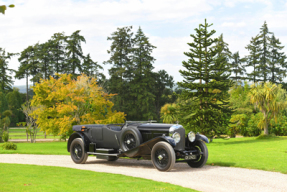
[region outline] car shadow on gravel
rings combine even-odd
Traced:
[[[98,160],[89,160],[85,163],[88,164],[97,164],[109,166],[118,167],[140,167],[150,169],[154,169],[153,165],[151,161],[142,160],[126,159],[120,159],[116,161]]]
[[[156,168],[155,168],[150,160],[146,160],[126,159],[120,159],[116,161],[110,161],[98,159],[87,159],[89,160],[85,163],[87,164],[102,165],[113,167],[120,167],[133,168],[137,168],[152,169],[156,170]],[[209,171],[207,170],[218,168],[215,166],[206,165],[201,168],[192,168],[187,165],[187,163],[176,163],[174,167],[170,172],[188,172]]]

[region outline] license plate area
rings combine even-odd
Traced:
[[[195,155],[187,155],[186,157],[185,155],[185,160],[194,160],[198,157]]]

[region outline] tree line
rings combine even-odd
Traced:
[[[81,44],[86,42],[85,38],[81,35],[79,30],[66,37],[64,33],[56,33],[45,43],[37,43],[26,48],[19,55],[20,66],[16,72],[8,68],[8,61],[18,54],[8,53],[1,49],[0,75],[2,93],[9,93],[12,89],[12,75],[8,72],[15,72],[15,77],[21,79],[26,77],[27,90],[26,101],[30,99],[28,93],[28,78],[31,77],[33,84],[51,79],[58,79],[60,74],[70,74],[73,80],[82,74],[86,74],[90,78],[96,77],[96,81],[107,93],[116,94],[110,99],[113,103],[113,110],[124,112],[127,120],[140,120],[155,119],[161,121],[173,123],[179,120],[187,129],[201,132],[211,137],[222,134],[236,134],[236,130],[233,125],[241,121],[233,116],[240,107],[233,103],[233,90],[243,87],[242,80],[246,80],[253,83],[268,82],[284,85],[283,79],[286,75],[286,57],[282,50],[284,46],[275,38],[274,33],[269,32],[266,22],[262,26],[258,35],[254,37],[246,47],[250,54],[240,59],[239,52],[231,53],[222,35],[214,38],[215,30],[210,30],[211,25],[205,20],[205,24],[200,24],[195,30],[195,34],[191,34],[192,42],[188,44],[190,48],[185,54],[189,60],[182,62],[184,69],[179,71],[185,80],[176,83],[178,88],[174,90],[175,84],[173,78],[164,69],[154,73],[153,65],[156,60],[151,54],[156,47],[150,43],[148,38],[140,27],[134,34],[132,26],[119,28],[106,39],[112,43],[107,52],[111,57],[102,64],[110,64],[109,74],[110,78],[106,78],[101,71],[104,67],[91,59],[90,54],[85,55],[82,50]],[[255,109],[250,112],[254,115],[259,114],[259,109]],[[246,67],[252,67],[251,70],[246,71]]]
[[[265,22],[260,30],[259,35],[251,39],[251,43],[245,47],[249,50],[249,55],[241,59],[238,52],[232,54],[229,50],[228,45],[223,39],[223,33],[218,37],[214,37],[215,30],[210,29],[211,25],[205,20],[205,24],[201,24],[195,30],[195,34],[191,34],[192,43],[188,43],[191,51],[183,53],[188,57],[188,60],[182,62],[184,69],[179,71],[185,80],[178,82],[178,86],[182,89],[182,93],[175,103],[164,105],[161,110],[161,115],[164,122],[174,123],[178,121],[185,125],[186,129],[200,132],[205,134],[212,139],[215,136],[228,135],[233,137],[238,133],[245,136],[256,136],[261,134],[261,129],[264,129],[264,134],[268,135],[270,130],[271,133],[277,135],[287,135],[286,118],[286,90],[282,88],[284,84],[283,79],[286,75],[286,56],[281,50],[285,47],[280,45],[280,41],[269,31]],[[246,67],[253,67],[250,71],[246,71]],[[248,83],[254,83],[251,87]]]

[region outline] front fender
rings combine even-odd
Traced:
[[[122,156],[134,157],[143,155],[147,155],[151,154],[151,151],[154,145],[159,142],[162,141],[164,141],[168,143],[174,148],[176,144],[174,140],[171,137],[167,136],[160,136],[155,138],[154,138],[144,143],[143,143],[137,147],[134,148],[128,151],[122,152],[120,156],[119,154],[120,158]]]
[[[209,142],[208,138],[204,135],[197,133],[196,136],[196,140],[201,140],[207,143],[209,143]]]
[[[81,138],[83,140],[84,144],[85,152],[88,152],[89,144],[90,142],[88,138],[81,132],[76,132],[74,133],[69,137],[67,147],[68,152],[70,152],[70,146],[73,140],[77,138]]]

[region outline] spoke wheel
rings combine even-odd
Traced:
[[[124,140],[124,144],[127,149],[131,149],[135,147],[136,147],[136,140],[135,136],[131,133],[129,133],[125,135]]]
[[[120,147],[122,151],[128,151],[137,147],[142,143],[142,137],[140,133],[137,129],[133,128],[125,128],[124,130],[123,128],[120,138]],[[132,156],[133,154],[129,155]],[[136,151],[133,152],[136,153]]]
[[[86,154],[84,148],[84,144],[82,140],[83,139],[77,138],[73,140],[70,147],[70,151],[71,157],[74,162],[78,164],[84,164],[86,161],[88,157],[88,156],[87,152]]]
[[[187,162],[189,166],[195,168],[199,168],[203,167],[206,163],[208,158],[208,150],[204,142],[200,140],[195,143],[195,149],[199,150],[198,151],[198,155],[199,154],[196,159],[192,160],[191,160]]]
[[[160,171],[170,171],[174,166],[176,160],[175,153],[171,145],[166,142],[158,142],[157,145],[156,143],[152,149],[151,156],[152,162],[155,168],[156,168]]]

